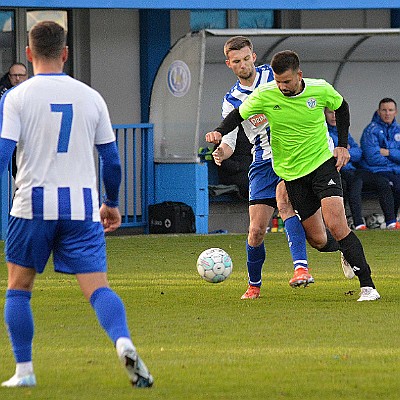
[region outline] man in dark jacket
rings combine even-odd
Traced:
[[[374,114],[371,122],[364,130],[360,141],[363,154],[360,164],[362,168],[382,176],[390,183],[393,192],[394,200],[394,216],[397,216],[400,204],[400,125],[396,122],[397,108],[397,103],[391,98],[384,98],[379,103],[379,108]],[[387,229],[400,229],[400,223],[395,220],[387,221]]]
[[[358,164],[362,157],[362,150],[353,138],[349,132],[348,139],[348,148],[350,155],[350,161],[340,170],[345,198],[348,201],[352,216],[354,226],[356,230],[363,230],[367,229],[362,216],[362,189],[376,193],[379,199],[380,205],[384,214],[387,226],[396,221],[394,210],[394,197],[388,179],[383,176],[364,169],[360,169]],[[329,109],[325,109],[325,113],[329,134],[333,141],[335,148],[338,143],[338,136],[335,113]]]
[[[26,66],[22,63],[15,63],[10,67],[8,72],[0,79],[0,99],[5,92],[5,91],[27,80],[28,76]]]
[[[28,79],[28,75],[26,66],[22,63],[13,63],[9,69],[8,73],[4,74],[0,81],[0,99],[4,94],[7,90],[27,80]],[[12,159],[12,174],[15,180],[17,170],[16,163],[16,151],[14,151]]]

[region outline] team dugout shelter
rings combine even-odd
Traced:
[[[233,35],[244,35],[252,40],[257,57],[257,64],[269,63],[274,53],[286,49],[294,50],[299,54],[304,77],[322,78],[333,84],[349,103],[351,114],[351,132],[355,139],[359,139],[364,128],[370,121],[380,99],[386,97],[398,98],[400,83],[395,77],[400,67],[400,29],[288,30],[204,30],[187,34],[172,47],[160,66],[155,79],[151,96],[150,121],[154,123],[156,174],[158,178],[160,199],[173,197],[192,205],[196,211],[198,227],[205,231],[207,227],[208,206],[206,184],[208,177],[207,164],[199,162],[199,148],[209,146],[204,140],[205,133],[215,128],[221,120],[221,105],[223,96],[236,80],[231,70],[226,67],[223,51],[224,42]],[[173,181],[167,178],[173,176]]]

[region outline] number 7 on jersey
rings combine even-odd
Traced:
[[[59,135],[57,152],[64,153],[68,151],[68,148],[71,130],[72,125],[73,111],[72,104],[51,104],[51,112],[58,112],[62,113],[61,123]]]

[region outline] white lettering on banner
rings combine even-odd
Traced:
[[[263,114],[252,115],[248,120],[256,127],[257,127],[267,122],[267,119],[265,115]]]

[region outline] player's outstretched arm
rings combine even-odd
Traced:
[[[218,144],[222,137],[232,131],[240,125],[244,120],[239,113],[239,109],[235,108],[226,116],[217,128],[213,131],[206,133],[206,140],[212,143]],[[221,136],[217,135],[219,132]],[[217,141],[218,137],[220,139]]]

